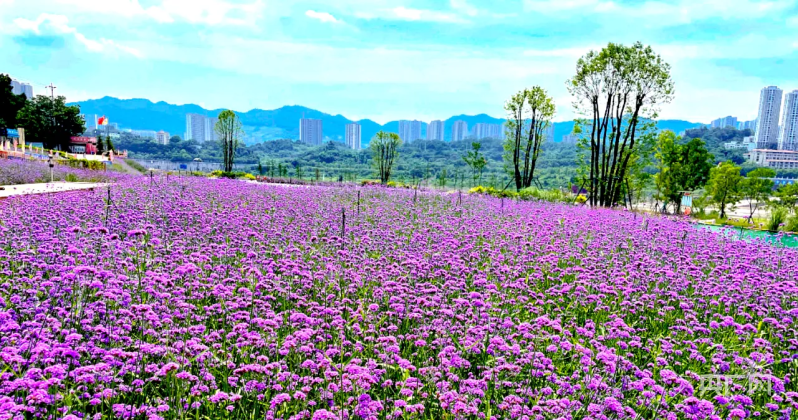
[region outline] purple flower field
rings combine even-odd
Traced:
[[[392,189],[253,185],[237,181],[171,177],[154,185],[130,177],[106,189],[0,200],[0,419],[594,419],[796,419],[798,358],[798,288],[795,281],[798,257],[795,251],[733,240],[681,222],[607,210],[469,196],[450,195]],[[706,389],[704,374],[735,378],[725,389]],[[342,208],[347,220],[342,237]]]

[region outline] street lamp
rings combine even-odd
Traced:
[[[54,182],[53,168],[54,168],[53,154],[52,151],[50,151],[48,160],[48,164],[50,169],[51,181],[51,183]]]
[[[200,164],[202,161],[202,159],[200,158],[196,158],[195,157],[194,162],[197,162],[197,170],[199,173],[200,169]]]

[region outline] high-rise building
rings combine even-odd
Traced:
[[[322,120],[318,119],[308,119],[302,118],[300,121],[300,141],[312,145],[321,145],[323,136],[322,127]]]
[[[185,140],[192,140],[202,142],[206,140],[206,120],[205,116],[198,114],[190,113],[186,115],[186,127]]]
[[[12,78],[11,81],[12,93],[16,95],[24,94],[29,99],[33,99],[33,89],[31,84],[20,81]]]
[[[170,140],[170,136],[168,132],[162,130],[156,133],[156,142],[159,144],[164,145],[168,145]]]
[[[754,120],[748,121],[742,121],[738,122],[738,124],[737,128],[740,130],[751,129],[749,130],[755,131],[756,129],[757,120],[755,118]]]
[[[502,125],[500,124],[478,123],[474,125],[473,132],[473,137],[476,139],[482,139],[489,138],[498,139],[502,138]]]
[[[205,141],[215,141],[219,139],[215,129],[218,118],[210,117],[205,117]]]
[[[465,139],[468,135],[468,127],[466,122],[461,120],[453,122],[452,131],[452,136],[451,141],[461,141]]]
[[[157,132],[153,130],[131,130],[130,132],[134,135],[143,138],[157,139]]]
[[[757,149],[763,149],[771,148],[777,144],[778,140],[778,127],[783,91],[775,86],[770,86],[762,89],[760,97],[757,128],[756,129]]]
[[[735,128],[739,125],[736,117],[728,116],[726,117],[720,118],[712,121],[711,126],[713,128],[722,128],[731,127]]]
[[[435,140],[444,141],[444,122],[440,120],[434,120],[429,123],[427,128],[426,139],[429,140]]]
[[[348,148],[355,150],[361,150],[361,127],[359,123],[351,123],[346,125],[345,141]]]
[[[416,120],[411,121],[403,120],[399,120],[399,135],[403,142],[408,143],[412,142],[421,138],[421,122]]]
[[[794,90],[787,93],[784,97],[784,105],[781,123],[781,130],[778,144],[780,150],[785,150],[798,151],[798,90]]]
[[[550,123],[548,127],[544,130],[543,135],[545,140],[549,141],[553,141],[554,139],[554,124]]]

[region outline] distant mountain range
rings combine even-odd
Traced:
[[[193,113],[210,116],[217,116],[221,109],[208,110],[194,104],[176,105],[160,102],[154,103],[146,99],[120,99],[112,97],[103,98],[72,103],[81,107],[81,113],[104,115],[113,123],[118,123],[119,127],[141,130],[161,130],[183,137],[186,130],[186,114]],[[245,143],[252,144],[275,139],[299,139],[299,119],[303,117],[308,118],[321,119],[325,138],[330,140],[344,142],[345,125],[353,121],[341,115],[333,115],[301,106],[293,105],[271,110],[256,109],[238,113],[246,134]],[[446,119],[444,125],[444,140],[450,140],[453,121],[464,120],[470,129],[477,123],[503,124],[504,120],[483,114],[473,115],[459,115]],[[364,145],[380,130],[398,132],[398,121],[392,121],[382,125],[367,119],[360,120],[362,140]],[[661,129],[670,129],[677,133],[702,124],[679,120],[660,120],[657,125]],[[573,121],[554,122],[554,139],[558,142],[573,130]],[[426,123],[422,123],[422,137],[426,135]]]

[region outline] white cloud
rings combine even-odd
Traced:
[[[464,23],[468,21],[455,14],[431,10],[407,8],[403,6],[393,8],[377,10],[372,12],[358,11],[354,14],[356,17],[364,19],[373,19],[377,18],[393,20],[416,21],[442,22],[445,23]]]
[[[584,15],[594,13],[611,15],[618,19],[636,19],[639,25],[668,26],[690,23],[697,20],[708,19],[729,19],[733,18],[748,19],[770,16],[780,17],[780,13],[791,8],[796,4],[796,0],[678,0],[666,3],[660,0],[648,0],[639,2],[621,3],[610,0],[523,0],[524,10],[544,14],[555,14],[565,11],[571,11],[575,13]]]
[[[479,13],[478,9],[468,3],[467,0],[450,0],[450,4],[453,9],[459,11],[464,14],[473,17]]]
[[[323,22],[336,23],[341,22],[329,13],[325,12],[318,12],[313,10],[309,10],[305,12],[306,16],[310,18],[319,20]]]
[[[61,4],[66,5],[75,10],[82,10],[96,14],[100,14],[131,17],[146,17],[161,23],[170,23],[179,20],[194,23],[213,25],[254,25],[255,21],[261,16],[265,7],[264,0],[251,0],[247,2],[220,0],[160,0],[160,4],[154,5],[146,8],[141,5],[138,0],[55,0]]]
[[[121,45],[112,40],[101,38],[97,40],[90,39],[73,27],[69,26],[67,16],[41,13],[36,20],[30,20],[22,18],[18,18],[13,21],[17,28],[25,32],[32,32],[38,35],[44,35],[52,33],[63,35],[72,35],[76,40],[90,51],[107,53],[112,52],[121,52],[132,55],[136,57],[142,57],[142,54],[137,49]]]

